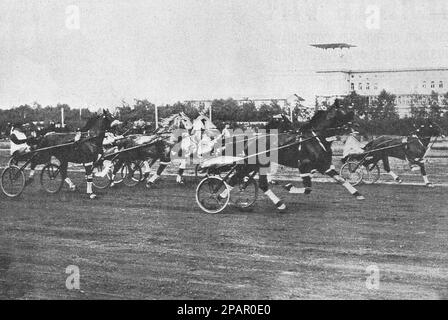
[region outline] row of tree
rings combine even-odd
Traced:
[[[418,94],[408,96],[410,108],[410,114],[404,118],[400,118],[397,111],[396,100],[396,96],[384,90],[374,99],[360,95],[355,92],[353,92],[342,100],[342,106],[353,109],[357,118],[358,123],[363,132],[370,135],[381,135],[385,134],[398,135],[406,135],[414,129],[414,125],[423,121],[429,119],[437,123],[447,130],[448,127],[448,93],[444,94],[440,100],[439,94],[433,91],[429,96],[418,95]]]
[[[344,98],[341,102],[343,106],[354,110],[359,124],[370,134],[407,134],[413,123],[422,119],[432,119],[448,129],[448,113],[441,112],[448,109],[448,93],[444,95],[441,101],[438,94],[434,92],[423,100],[421,96],[411,96],[411,110],[410,117],[400,119],[397,112],[396,103],[396,96],[383,90],[379,96],[372,100],[367,97],[359,95],[354,92]],[[0,110],[0,133],[6,134],[8,123],[21,123],[43,121],[47,123],[51,122],[61,122],[61,109],[64,109],[65,124],[74,129],[81,127],[94,113],[88,109],[73,109],[65,104],[43,107],[36,102],[32,105],[24,105],[7,110]],[[249,101],[241,105],[233,99],[221,99],[212,101],[211,107],[213,112],[213,122],[221,129],[225,123],[248,122],[258,122],[267,121],[275,115],[282,113],[290,115],[290,111],[282,107],[275,101],[257,107],[253,102]],[[154,125],[155,121],[156,106],[152,103],[145,99],[135,99],[132,105],[124,101],[118,107],[114,108],[116,117],[130,127],[135,121],[142,120]],[[178,102],[178,103],[158,107],[159,119],[167,117],[175,113],[183,112],[192,119],[197,117],[203,108],[197,108],[191,104]],[[309,111],[298,104],[293,109],[293,119],[305,119],[310,117]]]

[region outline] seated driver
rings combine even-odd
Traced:
[[[32,146],[35,142],[35,137],[27,137],[24,131],[22,126],[19,124],[17,124],[12,126],[10,133],[10,152],[11,156],[19,156],[23,155],[32,150]]]

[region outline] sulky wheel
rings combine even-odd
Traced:
[[[379,179],[380,177],[380,169],[377,163],[373,163],[367,166],[363,166],[363,177],[362,181],[366,184],[372,184],[376,183]]]
[[[40,174],[40,182],[42,187],[47,193],[54,194],[58,193],[61,189],[64,183],[64,179],[60,171],[60,167],[57,164],[49,163],[45,165]]]
[[[360,162],[352,161],[347,161],[342,167],[340,171],[341,178],[342,177],[352,185],[355,186],[361,183],[363,179],[363,166],[358,163]]]
[[[20,196],[23,191],[24,191],[26,180],[24,172],[16,166],[12,165],[6,168],[5,168],[1,176],[0,185],[3,192],[7,197],[14,198]]]
[[[197,203],[202,210],[207,213],[212,214],[216,214],[222,212],[227,206],[230,200],[230,193],[229,189],[226,184],[221,178],[215,177],[207,177],[200,182],[197,188],[196,193],[196,199]]]
[[[13,166],[18,166],[19,161],[18,160],[15,156],[11,156],[11,157],[8,161],[7,167],[8,165],[8,167]]]
[[[231,192],[231,203],[241,209],[248,209],[254,205],[258,197],[258,184],[254,179],[250,177],[246,177],[243,181],[238,184]]]
[[[121,172],[121,176],[122,174],[124,184],[129,187],[133,187],[137,185],[141,182],[143,178],[142,169],[139,162],[137,161],[133,162],[127,163],[122,167]]]
[[[94,165],[92,173],[93,175],[93,183],[94,187],[101,190],[105,189],[109,187],[111,183],[110,170],[112,170],[112,168],[110,168],[108,172],[104,171],[106,170],[104,163],[101,162]]]

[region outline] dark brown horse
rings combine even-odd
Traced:
[[[47,151],[40,152],[38,157],[33,161],[32,165],[44,163],[48,163],[52,156],[59,160],[60,164],[60,170],[63,180],[67,180],[67,170],[69,162],[79,164],[83,164],[85,168],[87,184],[87,193],[91,199],[95,199],[96,196],[92,188],[92,171],[93,165],[99,158],[103,151],[102,145],[106,130],[108,130],[113,119],[108,110],[89,119],[84,128],[78,133],[50,133],[44,136],[39,142],[37,148],[39,149],[57,146],[67,144],[67,146],[53,148]]]
[[[400,183],[403,182],[401,178],[391,170],[389,162],[389,156],[403,160],[407,160],[412,167],[419,168],[425,184],[429,187],[433,186],[427,176],[424,160],[424,157],[429,147],[432,138],[441,135],[441,130],[439,126],[428,120],[404,139],[393,137],[382,136],[368,143],[364,148],[365,152],[372,151],[372,157],[365,163],[366,167],[376,164],[381,160],[385,170],[394,180]]]
[[[299,194],[310,194],[312,185],[311,180],[312,173],[316,171],[329,176],[342,185],[354,196],[360,200],[365,199],[359,192],[339,175],[332,163],[332,137],[344,129],[353,119],[353,112],[346,112],[336,104],[325,111],[318,111],[311,120],[304,125],[297,131],[289,120],[285,117],[279,120],[273,119],[267,126],[271,134],[276,130],[279,132],[262,141],[258,138],[249,142],[246,147],[246,155],[249,159],[255,156],[257,161],[251,163],[247,160],[239,166],[236,173],[230,180],[230,187],[234,186],[250,172],[259,171],[260,178],[259,183],[261,189],[281,211],[286,209],[286,205],[269,189],[266,175],[267,171],[262,169],[269,168],[271,162],[276,162],[282,165],[299,169],[304,188],[298,188],[289,183],[285,187],[290,193]],[[271,152],[261,152],[251,153],[250,150],[259,150],[262,145],[266,145],[265,149]]]

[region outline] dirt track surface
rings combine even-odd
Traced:
[[[367,198],[364,202],[354,200],[337,184],[317,183],[311,196],[289,195],[278,186],[273,189],[289,204],[288,214],[278,214],[263,195],[252,212],[241,212],[231,207],[219,216],[201,213],[194,200],[195,183],[177,187],[173,177],[165,177],[155,190],[147,190],[141,186],[131,189],[124,187],[102,193],[100,200],[90,201],[82,194],[65,191],[56,196],[46,195],[37,183],[29,187],[19,200],[9,200],[0,195],[0,298],[25,299],[69,298],[74,299],[270,299],[435,298],[448,299],[448,235],[447,188],[428,189],[416,186],[364,186],[360,188]],[[71,264],[80,268],[81,291],[66,290],[66,268]],[[366,286],[366,267],[376,265],[380,272],[379,290],[369,290]],[[81,187],[85,188],[80,175],[77,180]]]

